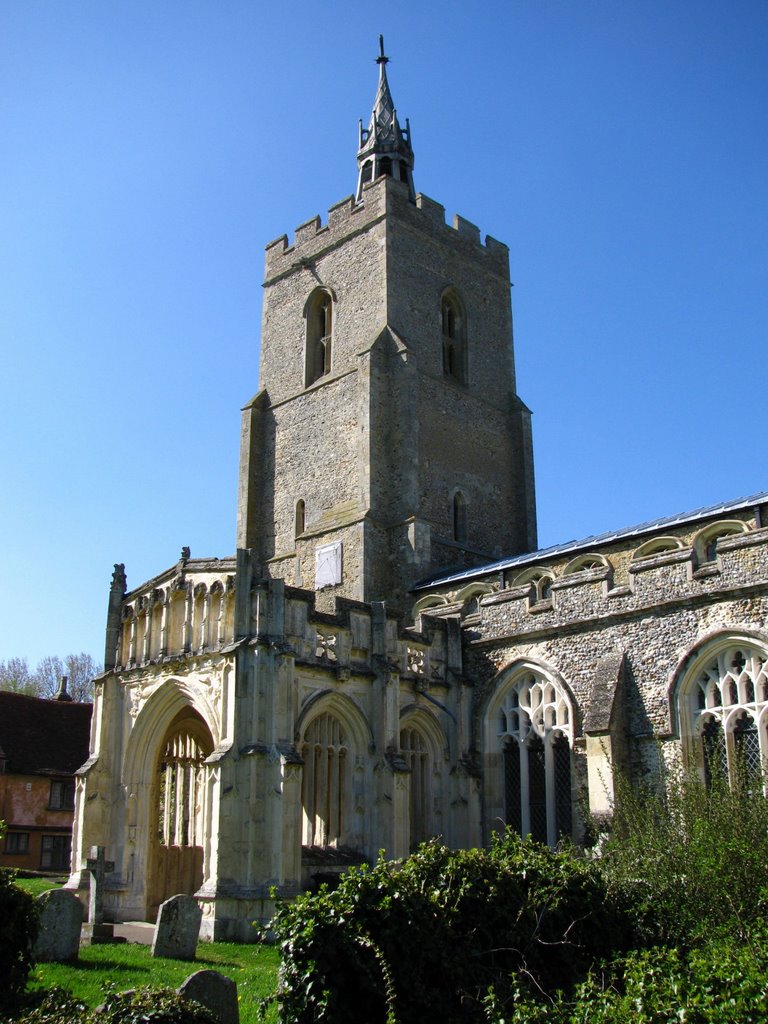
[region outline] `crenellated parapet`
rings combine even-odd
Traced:
[[[415,203],[410,201],[406,184],[389,177],[383,177],[363,187],[363,202],[356,202],[352,194],[329,208],[325,224],[319,214],[296,227],[292,241],[285,233],[266,245],[265,283],[269,284],[281,276],[307,267],[355,235],[371,229],[389,214],[394,214],[416,229],[435,236],[440,240],[457,243],[463,250],[480,258],[499,263],[502,268],[507,267],[509,250],[505,244],[488,235],[482,241],[480,228],[456,213],[450,225],[446,221],[445,206],[422,194],[416,195]]]

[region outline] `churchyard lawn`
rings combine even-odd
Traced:
[[[130,943],[82,946],[77,964],[47,963],[38,964],[30,976],[29,989],[49,988],[57,985],[68,990],[94,1008],[105,1000],[105,986],[112,985],[119,991],[145,986],[178,988],[185,979],[196,970],[213,969],[237,981],[241,1024],[258,1024],[257,1008],[260,1000],[272,994],[276,989],[279,955],[277,947],[257,944],[199,943],[194,962],[152,957],[150,946]],[[60,884],[56,879],[18,878],[16,884],[36,896]],[[273,1024],[277,1019],[276,1007],[272,1003],[265,1019]]]
[[[131,943],[97,945],[81,948],[78,964],[45,963],[37,965],[30,979],[30,989],[58,986],[68,989],[93,1008],[104,1002],[104,986],[111,983],[119,991],[145,986],[177,988],[195,970],[214,969],[237,982],[241,1024],[257,1024],[257,1009],[259,1001],[275,992],[279,955],[277,947],[257,944],[199,943],[194,962],[152,957],[150,946]],[[265,1021],[274,1023],[277,1019],[276,1006],[271,1004]]]

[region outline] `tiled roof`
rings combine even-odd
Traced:
[[[738,511],[747,508],[766,503],[768,499],[768,492],[762,492],[732,501],[646,522],[635,526],[564,543],[536,551],[522,554],[495,561],[486,565],[457,572],[442,572],[417,583],[412,589],[417,591],[430,587],[444,585],[500,572],[510,568],[536,563],[551,557],[597,548],[601,545],[656,531]]]
[[[16,774],[68,775],[74,773],[87,759],[89,751],[89,738],[92,704],[42,699],[16,693],[0,691],[0,747],[7,759],[6,772]]]

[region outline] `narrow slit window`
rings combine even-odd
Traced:
[[[453,499],[453,541],[460,543],[464,543],[467,538],[467,515],[466,502],[461,492],[456,492]]]

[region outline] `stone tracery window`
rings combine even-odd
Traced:
[[[708,786],[718,779],[734,785],[743,774],[750,779],[761,773],[768,759],[768,736],[765,731],[768,720],[768,660],[763,652],[747,643],[735,643],[711,655],[696,671],[691,684],[687,687],[688,707],[691,717],[691,730],[696,746],[696,754]]]
[[[503,750],[505,815],[507,824],[523,835],[531,834],[535,840],[553,845],[562,837],[572,834],[571,767],[572,717],[566,697],[558,685],[537,672],[526,671],[505,694],[498,711],[497,736]]]

